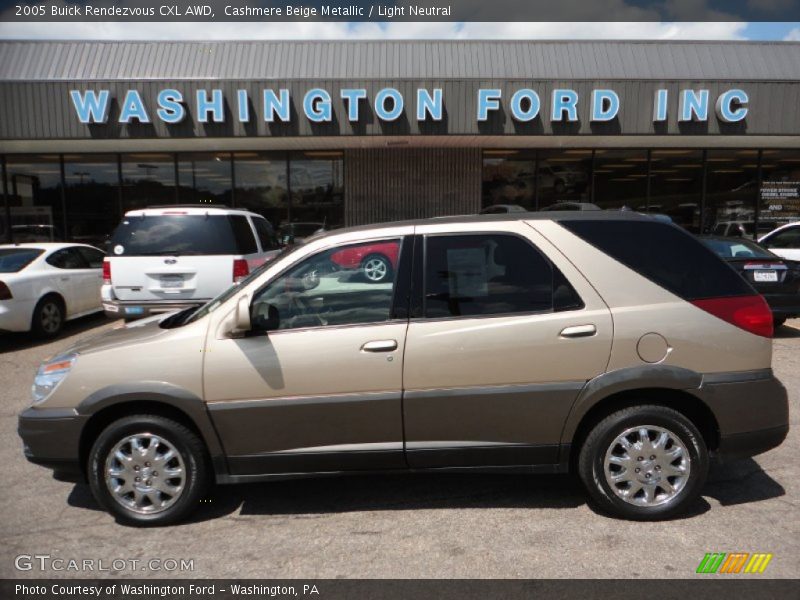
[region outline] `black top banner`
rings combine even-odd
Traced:
[[[0,0],[0,22],[71,22],[113,21],[273,22],[337,21],[352,22],[428,22],[432,21],[479,22],[696,22],[748,21],[791,22],[800,21],[800,0],[490,0],[421,0],[409,2],[403,0],[378,2],[363,0],[323,1],[303,0],[52,0],[39,2],[30,0]]]

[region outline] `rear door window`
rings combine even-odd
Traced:
[[[766,241],[766,245],[770,248],[789,249],[795,249],[800,248],[800,227],[792,227],[781,231],[772,236]]]
[[[84,247],[76,247],[76,249],[82,256],[88,265],[88,267],[93,269],[102,268],[104,257],[105,259],[105,253],[94,248]]]
[[[694,236],[674,225],[654,221],[636,220],[565,220],[558,221],[564,227],[582,239],[649,280],[686,300],[751,295],[756,293],[741,276]]]
[[[88,263],[75,247],[64,248],[55,252],[45,259],[47,263],[57,268],[69,270],[82,269],[90,268]]]
[[[274,231],[264,218],[254,217],[252,221],[254,225],[263,251],[268,251],[278,249],[279,245],[277,237]]]
[[[234,234],[238,251],[237,254],[247,255],[257,253],[258,251],[255,238],[251,227],[246,216],[240,215],[233,215],[229,217]]]
[[[518,236],[500,234],[455,235],[431,236],[426,239],[426,248],[424,313],[427,318],[497,315],[565,310],[582,307],[583,303],[566,279],[538,249]]]
[[[239,251],[230,218],[225,215],[149,215],[125,217],[112,236],[109,246],[111,253],[116,256],[200,255],[224,255],[245,254]]]

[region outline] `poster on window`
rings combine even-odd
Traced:
[[[488,277],[486,256],[483,248],[457,248],[447,250],[447,259],[449,283],[449,293],[451,299],[464,298],[475,298],[488,296]]]
[[[760,189],[761,211],[762,219],[771,219],[780,222],[797,220],[800,216],[800,181],[764,181]]]

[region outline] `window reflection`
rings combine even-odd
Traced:
[[[197,154],[178,154],[179,195],[181,204],[213,204],[232,205],[232,187],[230,153],[199,153]]]
[[[29,156],[8,156],[7,161],[7,182],[11,240],[17,243],[51,241],[60,241],[64,239],[64,217],[62,208],[60,159],[59,155],[31,155]],[[6,221],[6,215],[4,210],[0,222],[3,240],[9,239],[9,225]]]
[[[594,178],[594,203],[605,209],[629,209],[642,212],[647,211],[647,185],[648,169],[647,164],[648,158],[646,150],[632,149],[634,150],[598,150],[595,157]]]
[[[709,150],[707,154],[707,176],[705,206],[703,221],[703,231],[725,236],[744,237],[753,237],[755,233],[755,199],[757,186],[758,150],[743,149],[745,150]]]
[[[343,200],[344,194],[342,153],[334,151],[317,151],[292,156],[290,162],[291,214],[290,218],[292,229],[311,231],[341,227],[343,223]],[[286,222],[282,226],[285,230]]]
[[[538,177],[538,193],[540,209],[557,208],[559,203],[566,202],[589,202],[593,150],[577,149],[570,149],[561,151],[544,151],[539,154]]]
[[[236,206],[247,209],[262,215],[276,228],[285,218],[288,208],[287,181],[287,162],[285,156],[280,154],[262,154],[254,153],[235,153],[234,158],[236,187],[235,192]]]
[[[651,151],[650,175],[650,197],[649,206],[650,212],[665,214],[671,217],[675,223],[693,232],[700,232],[700,209],[702,193],[703,167],[703,154],[701,150],[681,149],[657,149]]]
[[[482,209],[498,205],[518,205],[530,210],[536,210],[535,172],[536,164],[535,155],[523,153],[513,150],[485,150],[483,161],[482,192]]]
[[[122,155],[123,211],[138,209],[154,205],[175,204],[175,170],[173,154],[138,154]]]
[[[110,233],[120,220],[119,207],[119,180],[117,155],[64,155],[65,190],[67,209],[67,238],[72,241],[103,247]]]

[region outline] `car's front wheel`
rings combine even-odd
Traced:
[[[196,508],[206,491],[210,480],[210,469],[203,442],[194,432],[179,422],[157,415],[134,415],[114,421],[99,435],[90,452],[88,466],[89,483],[96,500],[123,523],[135,525],[167,525],[185,518]]]
[[[579,474],[590,496],[602,510],[614,516],[635,520],[655,520],[669,518],[686,509],[698,496],[707,476],[709,464],[708,452],[702,436],[695,425],[681,413],[663,406],[645,405],[627,408],[613,413],[595,425],[587,437],[580,451],[578,463]]]

